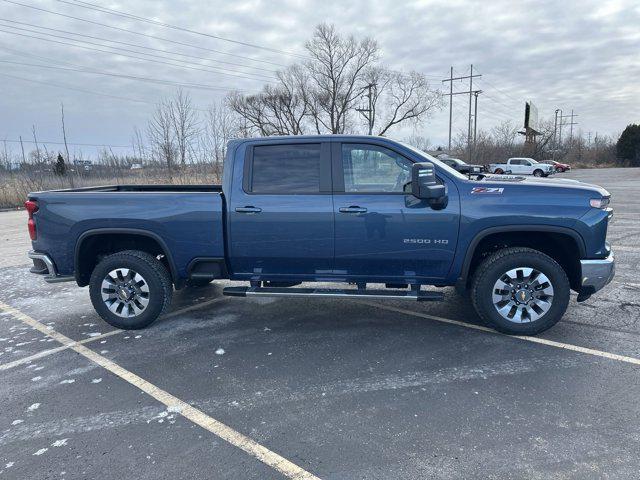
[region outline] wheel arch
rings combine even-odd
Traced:
[[[164,255],[163,261],[175,286],[180,282],[176,267],[170,250],[162,237],[155,233],[147,230],[131,228],[101,228],[84,231],[77,239],[74,251],[74,275],[79,286],[87,286],[92,271],[101,255],[113,253],[124,250],[136,249],[156,255]],[[107,247],[96,245],[98,239],[108,244]]]
[[[466,289],[467,288],[475,270],[485,254],[503,248],[518,246],[529,247],[549,255],[561,265],[569,277],[572,288],[579,288],[581,271],[579,260],[586,256],[586,248],[584,240],[578,232],[568,227],[540,225],[514,225],[508,226],[492,227],[485,229],[476,234],[467,248],[460,276],[458,280],[458,285]],[[499,246],[494,248],[494,243]]]

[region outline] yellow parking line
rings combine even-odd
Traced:
[[[69,349],[72,345],[64,345],[62,346],[45,350],[24,358],[19,359],[5,364],[0,365],[0,371],[8,370],[17,366],[30,363],[41,358]],[[80,341],[74,341],[73,344],[84,344],[92,342],[123,332],[123,330],[118,329],[96,336],[87,338]]]
[[[30,363],[35,360],[69,349],[72,345],[64,345],[64,346],[48,349],[37,353],[33,355],[0,365],[0,371],[7,370],[21,365]],[[161,318],[166,319],[213,304],[225,299],[225,297],[222,297],[198,303],[176,310],[165,315]],[[124,332],[124,330],[118,329],[106,333],[76,342],[78,344],[85,344],[111,336],[118,333]]]
[[[301,480],[319,480],[319,478],[283,457],[260,444],[176,397],[81,344],[59,333],[22,312],[0,301],[0,310],[7,312],[17,319],[59,342],[64,346],[69,348],[143,391],[175,412],[180,414],[187,419],[247,453],[290,479]]]
[[[449,324],[460,326],[466,328],[497,334],[533,343],[536,343],[595,356],[601,357],[613,360],[636,365],[640,365],[640,359],[608,352],[550,340],[538,337],[507,335],[501,333],[487,327],[476,325],[432,315],[422,313],[407,309],[384,305],[366,301],[357,301],[357,303],[377,308],[423,318]]]

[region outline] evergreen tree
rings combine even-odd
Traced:
[[[67,167],[63,157],[59,152],[56,163],[54,164],[53,169],[54,174],[59,176],[63,176],[65,175],[67,171]]]
[[[640,124],[630,124],[625,129],[618,140],[616,147],[617,156],[619,161],[628,162],[631,166],[640,167]]]

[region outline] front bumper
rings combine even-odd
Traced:
[[[37,252],[32,250],[28,252],[28,257],[32,260],[34,265],[30,270],[30,272],[43,276],[44,280],[50,283],[54,283],[72,281],[76,278],[72,276],[63,276],[58,274],[54,263],[47,254]]]
[[[612,251],[607,258],[594,260],[580,260],[581,268],[581,295],[590,295],[604,288],[613,278],[615,274],[615,263]]]

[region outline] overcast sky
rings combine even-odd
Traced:
[[[575,110],[580,131],[611,135],[618,133],[629,123],[640,123],[640,1],[547,0],[525,1],[337,1],[243,1],[91,0],[83,5],[96,5],[241,42],[236,43],[159,26],[74,5],[75,1],[37,0],[0,1],[0,140],[32,139],[31,128],[34,124],[41,141],[61,141],[60,103],[64,102],[69,143],[112,144],[115,152],[126,152],[135,126],[144,128],[156,101],[175,92],[176,83],[199,85],[189,91],[200,108],[224,95],[225,89],[257,90],[278,66],[297,61],[294,54],[304,54],[304,43],[318,22],[334,23],[342,32],[377,38],[383,53],[383,62],[396,69],[415,70],[429,76],[438,88],[452,65],[456,74],[465,75],[473,62],[475,71],[483,75],[474,85],[484,91],[479,100],[478,128],[487,129],[507,119],[522,127],[525,99],[536,103],[541,117],[553,117],[555,109]],[[428,137],[433,144],[447,144],[448,112],[445,108],[416,133]],[[142,51],[138,46],[191,55],[179,57],[161,51],[145,50],[148,54],[181,59],[179,67],[90,49],[113,50],[100,45],[116,46],[123,55],[142,56],[123,49]],[[468,99],[461,95],[454,98],[454,131],[466,129]],[[81,48],[72,45],[71,37],[94,43]],[[116,77],[78,71],[88,69],[125,77]],[[143,77],[170,83],[160,84],[126,77]],[[183,45],[143,36],[132,32],[170,39]],[[87,154],[94,154],[95,148],[75,146]],[[455,83],[455,89],[466,90],[469,84]],[[154,58],[158,62],[177,63],[165,58]],[[94,37],[73,37],[72,32]],[[110,45],[105,39],[124,43]],[[50,11],[35,10],[15,3]],[[184,61],[194,62],[185,68]],[[7,143],[15,149],[20,145]]]

